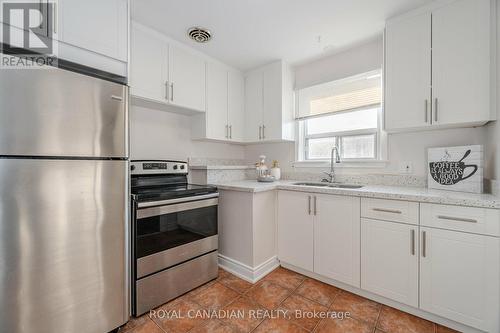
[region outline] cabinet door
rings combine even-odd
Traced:
[[[122,61],[127,61],[128,19],[128,15],[127,0],[87,0],[83,1],[79,0],[57,0],[58,14],[56,20],[59,31],[55,30],[60,41]]]
[[[205,60],[183,48],[174,45],[170,45],[169,50],[169,79],[171,86],[170,99],[172,104],[189,109],[201,111],[205,111]]]
[[[385,126],[387,130],[398,130],[431,126],[431,13],[424,13],[415,16],[388,23],[386,27],[385,42]]]
[[[230,128],[230,139],[236,141],[242,141],[244,138],[244,123],[245,119],[244,106],[245,91],[244,80],[243,76],[239,73],[235,72],[228,72],[228,121]]]
[[[313,271],[313,231],[312,204],[312,195],[300,192],[284,191],[279,191],[278,196],[278,255],[280,260],[306,270]]]
[[[281,140],[282,126],[282,100],[283,96],[282,81],[282,62],[277,62],[265,67],[263,74],[263,123],[264,127],[262,136],[264,140]]]
[[[346,196],[320,195],[315,195],[313,204],[314,224],[314,272],[324,276],[356,287],[360,287],[360,199]]]
[[[437,124],[450,124],[485,121],[490,120],[490,80],[493,73],[490,66],[491,60],[490,31],[490,0],[459,0],[434,11],[432,16],[433,44],[432,56],[433,98],[433,122]]]
[[[263,113],[263,72],[259,70],[248,74],[245,79],[245,127],[246,139],[249,141],[259,141],[262,137]]]
[[[418,307],[418,227],[409,225],[370,219],[361,219],[361,288],[374,293],[414,307]]]
[[[207,122],[207,134],[209,138],[223,140],[228,139],[229,135],[227,118],[228,112],[228,71],[223,67],[214,63],[207,63],[207,112],[206,116]]]
[[[132,26],[131,37],[131,53],[130,76],[131,95],[162,102],[167,102],[167,97],[168,59],[168,45],[164,43],[161,39],[157,38],[151,34],[136,27]]]
[[[500,243],[498,238],[460,232],[429,228],[421,228],[420,289],[420,307],[424,310],[449,319],[489,332],[499,332],[499,279],[499,264],[500,260],[499,251]]]

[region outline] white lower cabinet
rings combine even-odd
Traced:
[[[370,219],[361,219],[361,288],[374,293],[414,307],[418,307],[418,226]]]
[[[499,252],[500,246],[499,239],[495,237],[431,228],[421,227],[420,288],[420,308],[431,313],[489,332],[499,332],[500,311],[499,306],[499,291],[500,279],[499,270],[500,256]]]
[[[356,197],[328,195],[314,195],[313,201],[314,227],[314,272],[324,276],[353,286],[360,287],[360,199]]]
[[[301,192],[285,191],[278,191],[278,256],[280,260],[306,270],[313,271],[314,255],[313,257],[314,241],[312,206],[313,195]]]
[[[310,194],[301,192],[285,191],[279,191],[278,198],[278,255],[280,260],[286,263],[356,287],[360,287],[359,266],[360,256],[359,252],[360,198],[344,196]]]

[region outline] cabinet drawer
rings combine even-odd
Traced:
[[[362,198],[361,203],[361,217],[367,218],[412,224],[418,224],[419,214],[418,203],[414,202],[367,198]]]
[[[432,204],[422,203],[420,207],[421,225],[431,227],[475,233],[494,236],[500,236],[500,211],[493,209],[455,206]]]

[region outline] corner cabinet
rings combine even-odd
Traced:
[[[360,264],[360,256],[359,252],[360,244],[360,199],[355,197],[328,195],[288,191],[278,191],[278,256],[281,261],[286,263],[359,288]]]
[[[389,20],[386,25],[385,36],[385,127],[387,131],[423,130],[436,128],[478,126],[495,119],[496,102],[493,82],[496,77],[494,50],[496,46],[493,38],[495,27],[494,20],[495,6],[493,0],[457,0],[443,4],[434,4]]]
[[[196,140],[208,140],[232,142],[242,142],[244,137],[244,79],[242,74],[221,64],[209,60],[206,65],[206,76],[207,80],[206,95],[206,113],[194,116],[192,120],[192,138]]]
[[[142,25],[132,22],[131,41],[131,48],[130,81],[132,100],[134,104],[151,107],[162,108],[175,108],[175,112],[191,114],[198,112],[205,112],[205,102],[206,76],[205,59],[193,51]]]
[[[249,72],[245,75],[245,138],[247,142],[278,141],[294,141],[294,135],[293,85],[293,75],[289,66],[282,61],[278,61]]]

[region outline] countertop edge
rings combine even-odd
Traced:
[[[237,191],[251,193],[257,193],[276,190],[285,190],[310,193],[319,193],[335,195],[341,195],[370,198],[396,200],[449,205],[472,207],[494,209],[500,209],[500,199],[463,198],[459,197],[461,193],[453,192],[439,193],[444,196],[441,197],[436,194],[395,193],[391,193],[390,191],[384,192],[380,190],[370,190],[369,186],[364,190],[342,189],[306,187],[299,186],[291,184],[296,181],[285,182],[287,183],[275,183],[265,184],[267,183],[249,184],[247,186],[239,184],[232,185],[228,184],[214,184],[220,190]],[[455,193],[458,197],[453,197]],[[395,189],[399,187],[391,187]]]

